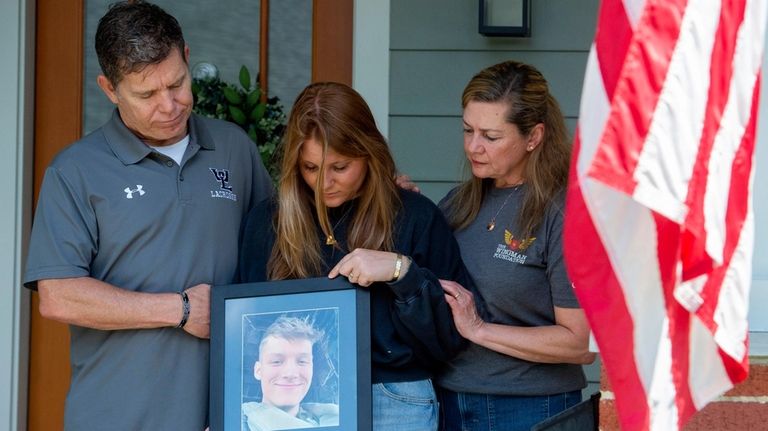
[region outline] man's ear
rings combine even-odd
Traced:
[[[189,63],[190,55],[190,50],[188,45],[185,45],[183,54],[185,61],[185,62],[188,66]]]
[[[254,375],[255,379],[260,381],[261,379],[261,366],[260,361],[256,361],[254,365]]]
[[[97,76],[97,83],[98,85],[113,104],[118,105],[118,99],[116,89],[109,80],[106,76],[101,74]]]
[[[544,136],[545,127],[543,123],[537,123],[531,130],[528,134],[528,140],[526,148],[530,153],[532,151],[542,143]]]

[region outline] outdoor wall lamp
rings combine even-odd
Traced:
[[[479,33],[488,36],[497,36],[530,37],[530,0],[479,0]]]

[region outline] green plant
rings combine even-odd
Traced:
[[[275,153],[285,128],[285,116],[281,103],[277,97],[268,98],[265,103],[261,101],[262,92],[258,84],[258,76],[252,85],[250,73],[246,67],[242,65],[239,75],[239,85],[235,85],[222,81],[217,76],[198,78],[193,78],[192,85],[192,90],[194,97],[194,112],[207,117],[230,121],[240,126],[254,142],[257,146],[265,166],[274,180],[278,178],[279,168]]]

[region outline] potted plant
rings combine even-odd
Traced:
[[[198,63],[193,69],[192,91],[194,96],[194,112],[207,117],[220,119],[232,122],[240,126],[257,145],[264,164],[273,180],[277,180],[279,169],[275,154],[285,127],[285,115],[278,97],[267,98],[265,102],[261,100],[262,93],[258,83],[258,77],[253,82],[249,71],[243,64],[239,74],[239,86],[222,81],[215,66],[209,63]]]

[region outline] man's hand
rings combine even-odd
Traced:
[[[184,330],[195,337],[207,339],[210,338],[210,285],[206,284],[199,284],[186,290],[190,304],[190,314]]]

